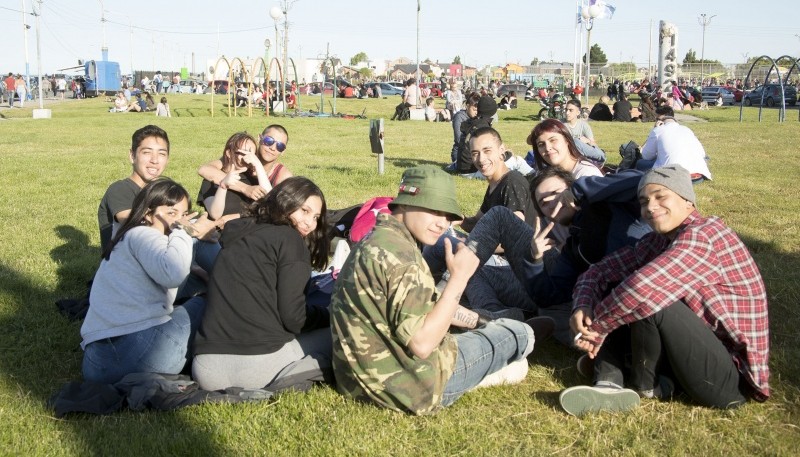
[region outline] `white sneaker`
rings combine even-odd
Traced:
[[[528,362],[526,358],[524,358],[511,363],[499,370],[485,377],[476,387],[478,388],[509,384],[518,384],[525,380],[528,372]]]
[[[562,391],[559,397],[560,404],[567,413],[579,417],[587,413],[602,411],[627,411],[639,406],[640,402],[640,398],[637,392],[630,389],[610,387],[575,386]]]

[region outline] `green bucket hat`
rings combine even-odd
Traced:
[[[423,166],[407,169],[403,174],[397,196],[389,205],[390,209],[394,209],[394,205],[402,205],[413,206],[446,213],[449,220],[462,220],[463,216],[456,199],[455,186],[452,176],[440,169],[432,166]]]

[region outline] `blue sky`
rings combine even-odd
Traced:
[[[103,0],[106,20],[105,34],[111,60],[119,61],[124,73],[132,66],[142,70],[191,68],[193,52],[197,72],[218,53],[231,57],[253,57],[264,54],[264,38],[275,40],[274,23],[268,12],[279,0],[232,0],[225,2],[170,0]],[[651,24],[653,33],[652,60],[656,62],[658,21],[665,20],[679,26],[679,54],[681,59],[689,48],[695,49],[699,58],[703,31],[697,20],[700,14],[715,15],[705,32],[705,57],[728,63],[744,62],[745,56],[789,54],[800,57],[800,43],[796,1],[773,0],[760,9],[759,2],[675,0],[669,2],[646,0],[611,0],[616,9],[613,19],[596,21],[591,38],[602,47],[611,62],[632,61],[647,65]],[[458,54],[467,65],[501,64],[508,62],[527,64],[534,58],[572,62],[574,54],[574,20],[576,7],[575,0],[491,0],[421,0],[420,30],[420,59],[448,61]],[[295,0],[289,10],[289,55],[294,58],[323,56],[329,43],[331,54],[346,60],[362,50],[372,59],[393,59],[401,56],[416,59],[416,0],[349,0],[345,1]],[[78,59],[99,59],[103,38],[100,0],[43,0],[41,22],[42,67],[45,72],[76,65]],[[0,27],[4,32],[0,55],[0,72],[22,72],[26,66],[21,8],[31,9],[31,0],[0,0]],[[36,71],[36,48],[34,18],[29,15],[28,51],[31,73]]]

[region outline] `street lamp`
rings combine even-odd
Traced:
[[[582,7],[581,11],[581,15],[587,31],[586,63],[587,68],[584,85],[586,96],[586,104],[588,107],[589,101],[590,76],[591,64],[590,54],[591,46],[591,31],[593,27],[594,19],[598,18],[602,13],[601,7],[595,4]]]
[[[274,21],[275,31],[275,44],[276,46],[275,55],[276,59],[278,57],[280,48],[278,38],[278,20],[283,14],[282,9],[278,6],[271,7],[269,12],[270,16]],[[282,84],[283,78],[283,74],[285,71],[285,69],[281,69],[280,74],[281,78],[276,82]],[[269,78],[267,78],[267,87],[269,87]]]
[[[711,19],[717,15],[713,15],[709,17],[703,12],[698,19],[699,23],[702,27],[702,33],[701,56],[701,69],[700,86],[702,87],[703,83],[704,73],[704,52],[705,32],[706,28],[710,23]]]

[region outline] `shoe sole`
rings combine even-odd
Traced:
[[[626,411],[639,407],[640,401],[639,395],[635,391],[628,389],[615,389],[599,388],[588,386],[575,386],[565,390],[560,394],[559,399],[562,408],[569,414],[579,417],[587,413],[603,411],[609,411],[613,412]]]

